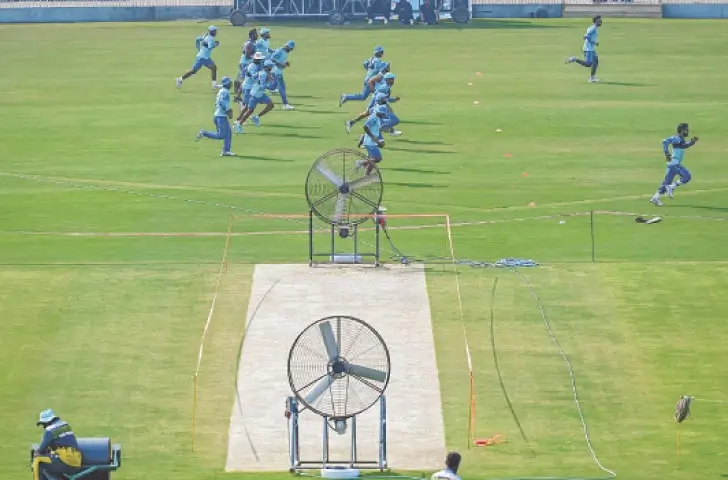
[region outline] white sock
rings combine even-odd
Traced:
[[[681,181],[679,180],[671,186],[674,188],[676,188],[681,185],[682,185]]]
[[[661,194],[660,193],[658,190],[653,196],[653,198],[658,199],[659,199]]]
[[[212,85],[214,88],[217,84],[215,80],[212,80]]]

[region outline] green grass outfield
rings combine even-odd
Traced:
[[[254,263],[306,261],[305,235],[233,237],[200,372],[197,451],[190,454],[192,384],[200,338],[215,287],[225,237],[71,236],[67,233],[226,232],[230,213],[306,213],[302,182],[312,162],[328,149],[355,146],[356,135],[346,136],[342,124],[364,105],[336,106],[340,92],[361,89],[361,62],[376,44],[383,44],[394,69],[403,137],[387,140],[383,165],[384,203],[393,213],[448,213],[456,224],[493,221],[453,227],[456,256],[480,261],[515,256],[535,259],[545,266],[523,271],[543,304],[559,341],[573,363],[584,412],[599,461],[625,479],[719,478],[728,476],[725,435],[728,412],[728,340],[728,220],[728,142],[725,23],[720,21],[606,20],[600,33],[601,85],[586,84],[587,70],[562,63],[566,56],[579,53],[588,20],[477,21],[464,28],[331,28],[309,25],[273,26],[273,45],[296,40],[287,81],[296,112],[274,111],[232,144],[240,158],[218,158],[219,143],[193,140],[198,128],[210,128],[214,95],[204,72],[175,90],[173,81],[193,63],[195,38],[207,24],[182,23],[0,26],[4,68],[0,73],[0,376],[0,479],[27,476],[28,445],[40,435],[33,425],[40,409],[54,407],[82,436],[109,435],[123,444],[125,464],[115,479],[289,478],[289,474],[224,474],[228,423],[233,402],[233,379]],[[509,271],[461,267],[459,278],[477,388],[477,436],[505,433],[509,443],[492,448],[467,450],[468,375],[452,271],[444,265],[429,265],[428,272],[448,446],[466,453],[461,474],[468,479],[528,476],[603,477],[590,457],[572,396],[568,369],[550,340],[536,302],[521,278]],[[665,173],[659,142],[685,120],[702,139],[685,157],[694,179],[659,211],[647,202]],[[444,227],[393,231],[393,240],[404,253],[427,258],[448,255]],[[221,25],[216,59],[221,73],[233,76],[246,30]],[[677,471],[673,409],[680,393],[697,396],[692,416],[682,427],[682,457]],[[297,221],[239,219],[235,232],[301,229]],[[658,226],[635,225],[631,216],[599,212],[658,213],[666,217]],[[501,380],[528,441],[524,440],[505,401]],[[442,222],[406,219],[391,226]],[[490,291],[499,277],[493,306]]]

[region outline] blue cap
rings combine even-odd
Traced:
[[[375,47],[374,52],[375,54],[379,53],[383,53],[384,51],[384,47],[379,45]]]
[[[380,72],[386,70],[390,69],[391,66],[390,62],[382,62],[379,66],[379,68]]]
[[[266,27],[262,28],[259,33],[261,34],[260,35],[268,34],[270,33],[270,29]]]
[[[288,40],[290,41],[286,42],[285,46],[292,50],[293,49],[295,48],[295,42],[292,40]]]
[[[383,78],[386,80],[391,79],[395,79],[396,77],[396,75],[392,73],[386,73]]]
[[[213,25],[212,25],[208,27],[208,31],[210,32],[217,31],[217,27]]]
[[[224,76],[221,80],[221,84],[223,87],[227,87],[231,85],[232,81],[230,77],[226,76]]]
[[[376,106],[374,111],[376,115],[377,114],[382,114],[386,115],[388,112],[388,107],[385,105],[380,105]]]
[[[274,65],[273,61],[269,59],[264,62],[264,67],[273,67]]]
[[[38,419],[37,425],[49,423],[58,418],[54,411],[50,409],[47,409],[40,412],[39,417],[39,421]]]

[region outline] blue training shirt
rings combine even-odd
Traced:
[[[227,112],[230,108],[231,97],[230,92],[227,88],[221,88],[218,93],[216,99],[214,117],[227,117]]]
[[[694,145],[694,141],[687,141],[682,137],[678,135],[673,135],[663,140],[662,144],[665,155],[672,154],[672,159],[668,164],[669,166],[678,165],[682,163],[685,150]],[[670,146],[672,147],[672,151],[670,151]]]
[[[209,59],[212,51],[218,44],[217,40],[212,35],[206,34],[203,38],[201,42],[199,42],[199,52],[198,50],[197,58]]]
[[[257,73],[257,77],[251,91],[251,96],[258,98],[262,97],[265,93],[269,82],[269,76],[267,71],[262,70]]]
[[[381,120],[376,114],[372,113],[368,118],[363,127],[367,127],[374,137],[377,138],[379,137],[381,128]],[[378,147],[378,143],[371,139],[370,135],[365,135],[363,145],[371,147],[376,146]]]
[[[245,73],[245,79],[243,83],[243,89],[252,89],[256,82],[258,74],[261,68],[258,64],[252,63],[247,66]]]
[[[271,51],[269,44],[269,40],[267,40],[263,38],[259,38],[255,44],[255,48],[257,52],[259,52],[263,53],[266,57],[267,59],[270,55]]]
[[[587,30],[583,38],[585,39],[583,50],[586,51],[596,51],[596,45],[598,41],[598,31],[597,27],[593,23]]]
[[[288,60],[289,52],[288,52],[282,48],[278,48],[280,49],[275,50],[271,56],[271,60],[274,62],[273,73],[277,75],[282,75],[284,69],[278,66],[280,65],[285,65]]]

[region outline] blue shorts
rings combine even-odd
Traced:
[[[382,159],[382,155],[380,150],[378,146],[371,146],[365,145],[366,151],[367,149],[368,156],[372,159],[377,163],[381,161]]]
[[[211,68],[215,66],[215,64],[213,60],[209,58],[196,58],[194,63],[192,67],[192,71],[195,72],[199,71],[203,66],[208,67],[206,68]]]
[[[265,94],[259,97],[249,97],[248,106],[249,109],[254,109],[257,105],[262,104],[268,104],[272,103],[271,99],[266,95]]]
[[[588,63],[594,63],[598,57],[596,51],[584,51],[584,61]]]

